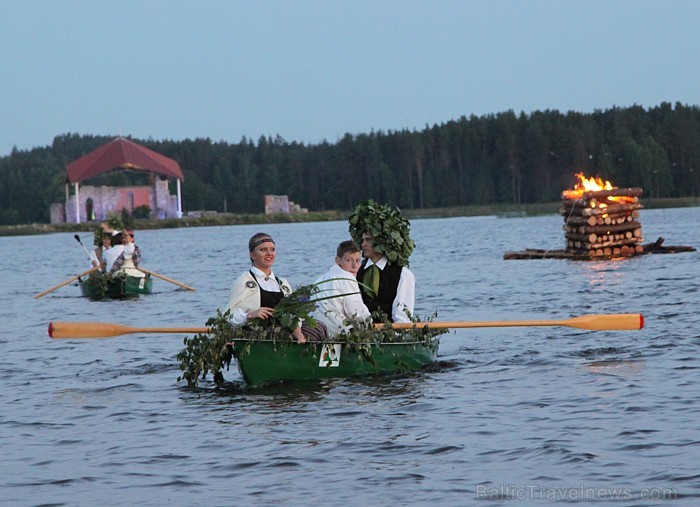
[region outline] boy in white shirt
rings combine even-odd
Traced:
[[[330,338],[350,328],[343,322],[349,319],[362,320],[370,320],[370,312],[363,302],[358,283],[355,277],[361,265],[360,248],[351,240],[340,242],[337,250],[334,265],[313,283],[319,287],[318,298],[332,297],[318,302],[313,317],[326,325]]]

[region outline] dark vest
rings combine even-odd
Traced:
[[[373,312],[379,309],[387,315],[390,320],[392,320],[392,311],[393,303],[396,297],[397,291],[402,269],[399,265],[387,262],[383,270],[380,270],[380,280],[378,294],[376,298],[370,299],[364,291],[364,287],[360,286],[362,290],[362,297],[363,301],[369,310]],[[362,282],[364,275],[367,260],[364,260],[362,265],[356,276],[358,281]]]
[[[280,287],[280,292],[275,292],[267,291],[261,288],[254,274],[250,271],[251,276],[252,276],[258,285],[260,293],[260,306],[262,307],[275,308],[279,303],[283,299],[284,295],[281,289],[282,285],[281,280],[277,279],[277,282]]]

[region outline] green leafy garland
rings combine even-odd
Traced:
[[[291,330],[282,326],[276,318],[266,319],[253,319],[243,327],[234,327],[229,322],[229,312],[223,313],[217,309],[217,316],[209,319],[206,324],[210,331],[209,333],[200,333],[191,338],[186,337],[183,341],[185,348],[175,356],[180,361],[180,368],[183,372],[177,381],[186,380],[189,386],[193,387],[197,385],[200,378],[205,379],[208,373],[212,374],[214,383],[219,386],[224,383],[223,369],[229,370],[233,355],[233,348],[231,344],[234,340],[242,339],[251,340],[267,340],[292,342]]]
[[[216,316],[209,319],[206,324],[210,332],[184,338],[183,344],[185,348],[176,355],[182,375],[176,380],[186,380],[189,386],[194,387],[211,372],[215,384],[220,387],[225,381],[223,369],[229,370],[235,352],[231,344],[234,340],[243,339],[251,341],[268,340],[275,342],[292,342],[291,332],[301,318],[313,327],[317,323],[310,315],[317,301],[334,297],[318,298],[319,288],[315,285],[307,285],[299,288],[283,299],[275,309],[272,319],[253,319],[243,327],[232,327],[228,321],[230,316],[228,311],[222,314],[219,309]],[[371,362],[371,345],[379,343],[411,341],[417,341],[432,345],[434,337],[450,332],[446,329],[430,329],[426,327],[421,328],[418,320],[411,317],[418,327],[409,330],[395,331],[387,326],[377,330],[371,322],[359,321],[345,321],[354,329],[341,333],[333,338],[333,343],[346,343],[361,351],[366,359]],[[432,320],[432,316],[424,322]]]
[[[282,299],[274,309],[273,318],[278,322],[281,327],[291,333],[297,326],[300,320],[304,320],[310,327],[316,327],[317,321],[310,315],[316,308],[316,303],[319,299],[317,296],[319,292],[318,286],[312,284],[299,287],[290,294]],[[265,321],[260,322],[265,324]]]
[[[185,347],[176,357],[180,363],[180,368],[183,372],[177,381],[186,380],[189,386],[196,386],[200,377],[204,379],[208,373],[212,372],[214,382],[219,386],[225,381],[221,370],[225,366],[228,371],[233,355],[233,350],[231,343],[235,336],[243,328],[234,328],[228,322],[228,312],[222,315],[217,309],[217,316],[209,319],[206,324],[211,331],[207,333],[200,333],[191,338],[184,338]]]
[[[98,271],[93,271],[84,282],[93,289],[94,297],[96,299],[101,299],[106,296],[110,285],[117,282],[124,283],[126,278],[126,273],[119,273],[112,275]]]
[[[415,247],[414,241],[410,237],[410,223],[401,214],[399,209],[377,203],[371,199],[362,202],[356,207],[349,219],[349,232],[351,237],[359,246],[362,242],[362,234],[366,233],[372,235],[374,239],[374,247],[376,251],[386,256],[389,261],[404,266],[409,266],[409,258]]]
[[[185,349],[177,355],[183,375],[178,380],[186,380],[190,386],[196,386],[199,378],[206,378],[207,373],[212,373],[214,382],[220,386],[224,381],[222,368],[229,369],[233,354],[232,341],[236,339],[248,339],[252,337],[276,341],[292,341],[292,332],[297,326],[299,321],[304,320],[310,327],[315,327],[317,322],[311,315],[319,298],[314,299],[320,290],[314,284],[300,287],[282,299],[273,311],[273,319],[252,319],[243,327],[233,327],[228,322],[230,315],[228,311],[223,314],[217,309],[217,316],[209,319],[206,324],[211,333],[200,333],[191,338],[184,338]]]

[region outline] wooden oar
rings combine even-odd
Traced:
[[[138,266],[138,269],[143,272],[151,275],[174,284],[179,286],[187,290],[193,291],[197,290],[194,288],[177,281],[159,274],[147,269]]]
[[[644,319],[641,314],[605,314],[576,317],[565,320],[515,321],[463,322],[445,322],[401,323],[389,324],[394,329],[407,329],[415,326],[419,328],[467,328],[490,327],[543,326],[564,326],[592,330],[637,330],[643,327]],[[51,322],[49,326],[49,336],[53,338],[99,338],[116,336],[135,333],[188,334],[206,333],[210,330],[205,327],[194,327],[170,328],[134,327],[111,323],[93,322]],[[375,324],[380,329],[388,324]]]
[[[640,330],[644,324],[644,317],[640,314],[593,314],[561,320],[542,320],[508,321],[462,322],[430,322],[408,323],[376,324],[379,328],[388,326],[394,329],[427,328],[439,329],[444,328],[471,328],[494,327],[556,326],[562,326],[590,330]]]
[[[98,266],[90,269],[65,281],[60,284],[53,287],[33,297],[37,299],[51,292],[72,282],[101,268]]]

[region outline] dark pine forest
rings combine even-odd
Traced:
[[[203,138],[183,141],[132,140],[179,162],[185,176],[182,191],[184,210],[211,210],[234,213],[263,213],[264,194],[287,194],[291,200],[312,211],[349,210],[362,200],[370,198],[406,209],[419,209],[496,204],[520,204],[559,201],[561,191],[572,186],[575,172],[605,178],[620,187],[643,187],[646,198],[685,197],[700,195],[700,107],[691,105],[664,103],[649,109],[638,106],[597,110],[592,113],[545,111],[516,114],[512,111],[489,115],[464,117],[417,131],[409,130],[347,134],[333,143],[306,144],[263,136],[255,142],[245,138],[235,144]],[[67,164],[116,137],[67,134],[57,136],[51,146],[22,151],[15,149],[10,155],[0,158],[0,225],[49,223],[49,204],[64,201]],[[121,170],[84,183],[117,185],[137,183],[144,175]]]

